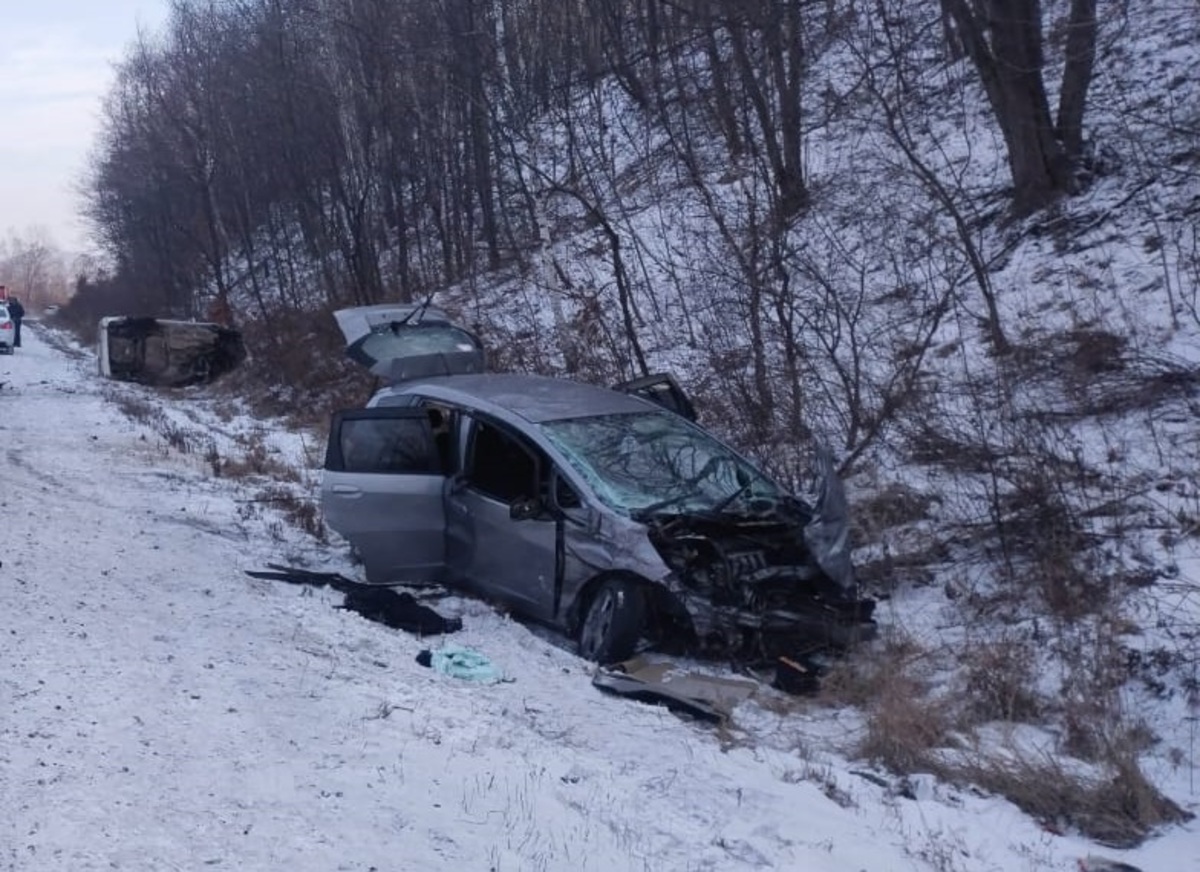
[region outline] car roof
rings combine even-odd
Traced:
[[[383,389],[380,394],[417,394],[459,405],[475,407],[485,411],[490,407],[508,412],[535,423],[603,415],[662,411],[658,406],[634,396],[610,389],[559,378],[520,374],[480,374],[443,376],[431,379],[409,382],[397,387]]]

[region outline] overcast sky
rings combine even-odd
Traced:
[[[101,100],[112,79],[113,66],[141,28],[151,30],[160,26],[166,17],[167,0],[0,0],[0,211],[0,233],[16,232],[26,238],[33,228],[44,228],[58,247],[72,251],[84,249],[86,228],[78,217],[80,205],[74,188],[81,174],[96,131]]]

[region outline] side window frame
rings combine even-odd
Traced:
[[[544,469],[545,461],[534,444],[513,428],[489,416],[465,412],[465,423],[469,428],[462,474],[464,484],[469,488],[488,498],[506,505],[512,505],[517,499],[539,497],[544,479]],[[476,478],[476,452],[481,426],[490,428],[512,443],[519,450],[530,459],[533,469],[533,477],[530,483],[533,489],[532,493],[519,494],[511,498],[499,495],[492,491],[478,486]]]
[[[550,471],[549,480],[540,483],[547,504],[559,511],[582,508],[584,504],[582,496],[564,473],[558,464],[547,458],[550,465]]]
[[[439,399],[423,396],[418,396],[415,404],[427,414],[434,444],[444,471],[448,475],[452,476],[460,473],[463,468],[463,458],[461,452],[461,436],[463,423],[469,419],[469,415],[460,407]]]
[[[353,474],[390,475],[446,475],[436,448],[427,413],[424,409],[410,406],[390,406],[337,411],[332,418],[324,466],[326,471]],[[347,422],[366,421],[387,421],[391,420],[408,420],[414,422],[419,441],[418,448],[425,454],[423,468],[414,467],[408,469],[390,468],[385,465],[363,468],[357,463],[347,463],[343,432]]]

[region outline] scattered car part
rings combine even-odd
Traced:
[[[800,657],[779,656],[776,662],[775,674],[772,683],[773,687],[784,692],[795,695],[815,693],[820,688],[820,671],[812,662]]]
[[[664,705],[673,711],[711,722],[722,722],[727,720],[736,706],[756,693],[759,685],[755,681],[714,676],[693,672],[682,672],[670,661],[653,661],[638,657],[612,665],[598,667],[593,675],[592,684],[606,692],[653,704]]]
[[[692,402],[675,378],[667,373],[657,373],[636,379],[619,383],[613,386],[613,389],[644,398],[680,415],[693,422],[697,420],[697,412]]]
[[[341,608],[354,612],[368,619],[392,628],[423,636],[458,632],[462,627],[461,619],[444,617],[436,611],[420,603],[410,593],[366,585],[336,573],[322,573],[291,567],[269,564],[270,570],[247,570],[246,575],[254,578],[330,587],[344,594],[344,601]]]

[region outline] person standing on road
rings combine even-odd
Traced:
[[[9,297],[7,301],[8,312],[14,323],[14,348],[21,347],[21,326],[25,311],[18,299],[14,297]]]

